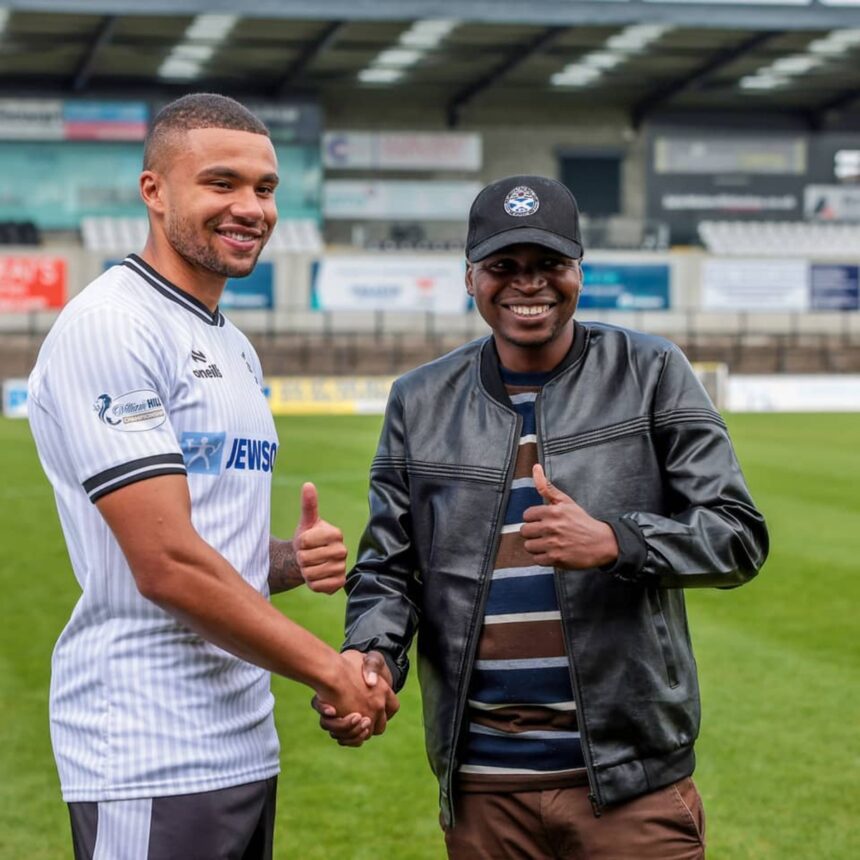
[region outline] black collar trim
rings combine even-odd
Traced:
[[[224,326],[225,318],[218,308],[212,313],[206,305],[162,276],[157,271],[135,254],[131,254],[123,260],[122,265],[132,270],[164,296],[173,301],[210,325],[220,327]]]
[[[501,365],[493,336],[489,335],[481,348],[480,365],[480,372],[481,380],[488,393],[496,400],[509,408],[513,408],[502,379],[500,369]],[[559,375],[579,360],[585,350],[586,342],[586,330],[574,320],[574,337],[570,348],[561,362],[549,373],[545,384]]]

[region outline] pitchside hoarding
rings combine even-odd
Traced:
[[[0,312],[21,313],[61,308],[65,304],[67,296],[67,263],[65,258],[54,256],[8,256],[2,255],[0,259]]]
[[[701,307],[705,310],[725,312],[742,311],[779,312],[803,311],[808,309],[810,304],[809,275],[809,264],[803,260],[747,260],[709,259],[704,262],[702,269],[701,292]]]
[[[465,288],[465,262],[462,256],[394,255],[390,256],[331,256],[314,263],[312,269],[312,308],[335,311],[384,311],[450,313],[458,314],[466,311],[470,305]]]
[[[667,310],[670,306],[670,266],[665,264],[597,263],[586,262],[582,265],[584,282],[582,294],[578,305],[580,309],[635,311]]]

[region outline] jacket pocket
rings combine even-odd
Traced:
[[[652,619],[666,668],[667,679],[670,687],[674,688],[679,685],[679,681],[674,650],[663,608],[660,590],[655,588],[648,589],[652,610]]]

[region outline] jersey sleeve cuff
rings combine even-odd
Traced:
[[[141,480],[164,475],[176,474],[183,475],[187,474],[182,455],[177,452],[146,457],[112,467],[83,481],[82,485],[89,497],[90,501],[94,503],[104,496],[120,488]]]

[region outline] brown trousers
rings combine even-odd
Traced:
[[[701,799],[691,777],[622,804],[604,808],[599,818],[594,816],[586,787],[512,793],[459,793],[455,811],[457,824],[444,835],[450,860],[703,860],[705,819]]]

